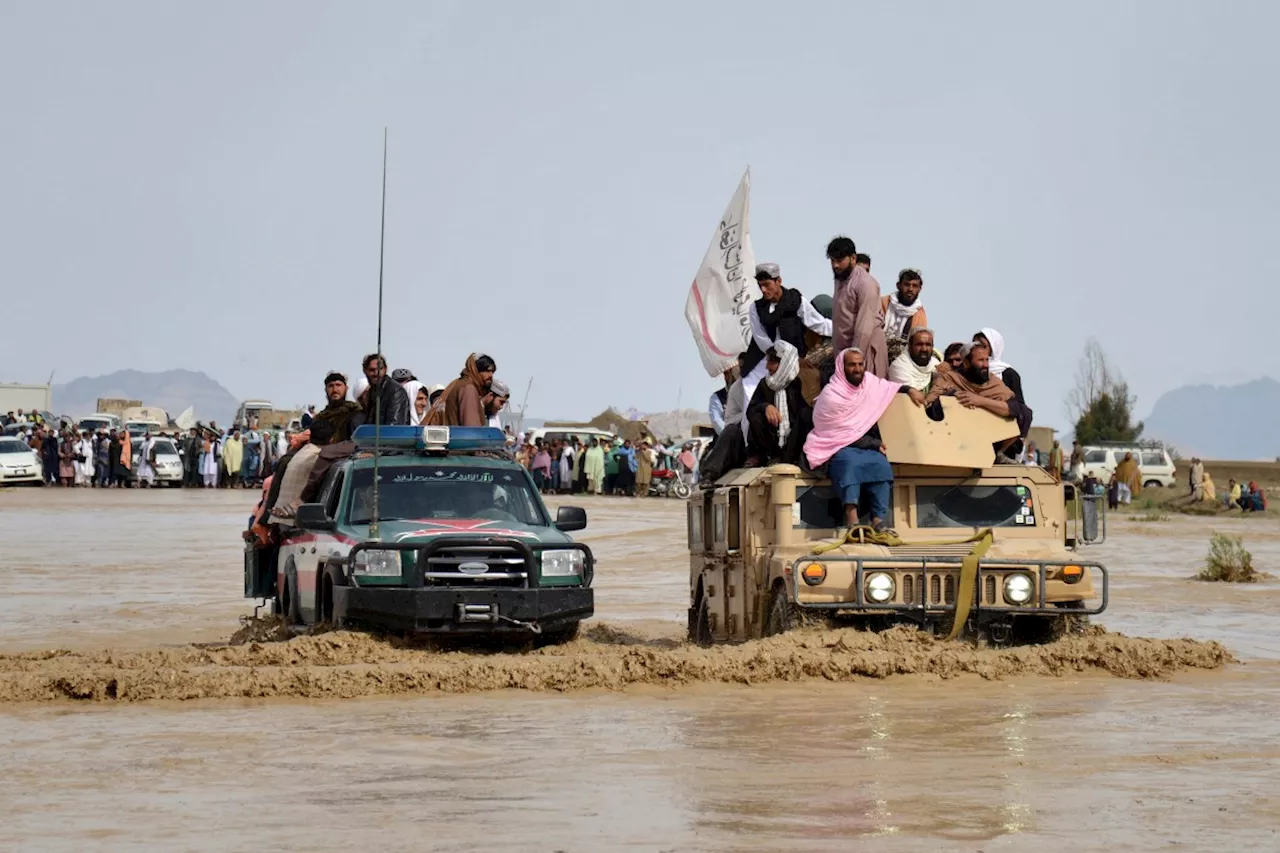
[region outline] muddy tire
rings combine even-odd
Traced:
[[[1157,480],[1148,480],[1143,484],[1143,488],[1146,489],[1160,487],[1164,484]]]
[[[774,584],[771,593],[769,610],[766,618],[763,632],[763,636],[772,636],[784,633],[791,630],[799,625],[801,620],[796,607],[790,599],[785,583],[779,582]]]
[[[563,644],[574,640],[579,636],[581,623],[577,621],[570,626],[541,633],[535,642],[536,647],[550,646]]]
[[[1070,635],[1082,633],[1089,622],[1087,616],[1073,614],[1069,611],[1084,609],[1084,602],[1065,602],[1055,605],[1064,611],[1063,616],[1023,617],[1016,622],[1012,639],[1015,644],[1042,644],[1051,643]]]
[[[302,618],[296,568],[291,558],[286,567],[286,589],[284,595],[284,606],[286,622],[289,625],[302,625]]]
[[[711,629],[709,605],[705,597],[699,594],[698,603],[691,610],[689,628],[689,641],[703,647],[709,647],[714,644],[714,636]]]

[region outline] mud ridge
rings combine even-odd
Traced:
[[[447,649],[408,640],[337,631],[270,642],[255,641],[254,636],[279,636],[276,631],[248,626],[237,634],[238,644],[166,648],[124,653],[105,650],[81,654],[60,650],[0,655],[0,702],[34,702],[63,700],[114,701],[274,697],[316,698],[487,691],[512,688],[538,691],[619,690],[638,684],[680,685],[698,683],[758,684],[813,679],[842,682],[904,674],[948,678],[969,674],[994,679],[1025,675],[1053,677],[1098,670],[1123,678],[1161,678],[1184,669],[1216,669],[1235,660],[1219,642],[1133,638],[1099,629],[1044,645],[980,650],[968,644],[942,641],[907,627],[876,634],[850,630],[804,630],[739,645],[702,648],[668,639],[647,637],[616,625],[596,624],[578,640],[555,648],[486,651]]]

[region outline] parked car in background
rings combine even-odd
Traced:
[[[11,437],[0,437],[0,484],[43,484],[42,465],[38,455],[22,440]]]
[[[539,427],[530,429],[526,434],[526,442],[535,443],[537,439],[541,439],[548,444],[556,440],[569,441],[576,437],[582,444],[588,444],[593,438],[611,443],[618,437],[607,431],[589,427]]]
[[[1104,483],[1108,482],[1127,452],[1132,453],[1139,466],[1144,487],[1173,487],[1176,483],[1176,465],[1165,448],[1158,444],[1108,444],[1102,445],[1084,446],[1084,475],[1094,477]]]
[[[181,487],[184,474],[182,458],[174,442],[167,438],[155,438],[155,460],[153,466],[155,473],[155,486]],[[141,459],[142,442],[138,440],[133,446],[131,478],[136,479]]]

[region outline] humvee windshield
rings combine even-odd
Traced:
[[[400,519],[487,519],[541,526],[549,524],[540,500],[522,470],[435,464],[421,467],[394,466],[380,470],[379,519],[385,521]],[[355,472],[350,492],[348,524],[366,524],[372,522],[372,468],[361,468]]]
[[[920,485],[915,487],[917,518],[916,526],[922,528],[955,527],[990,527],[1035,524],[1033,501],[1026,487],[1009,485],[986,485],[932,486]]]

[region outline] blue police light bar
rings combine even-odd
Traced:
[[[502,430],[491,427],[396,426],[376,426],[367,424],[357,427],[351,438],[359,449],[372,449],[376,446],[392,449],[407,449],[445,451],[484,450],[504,450],[506,438]]]

